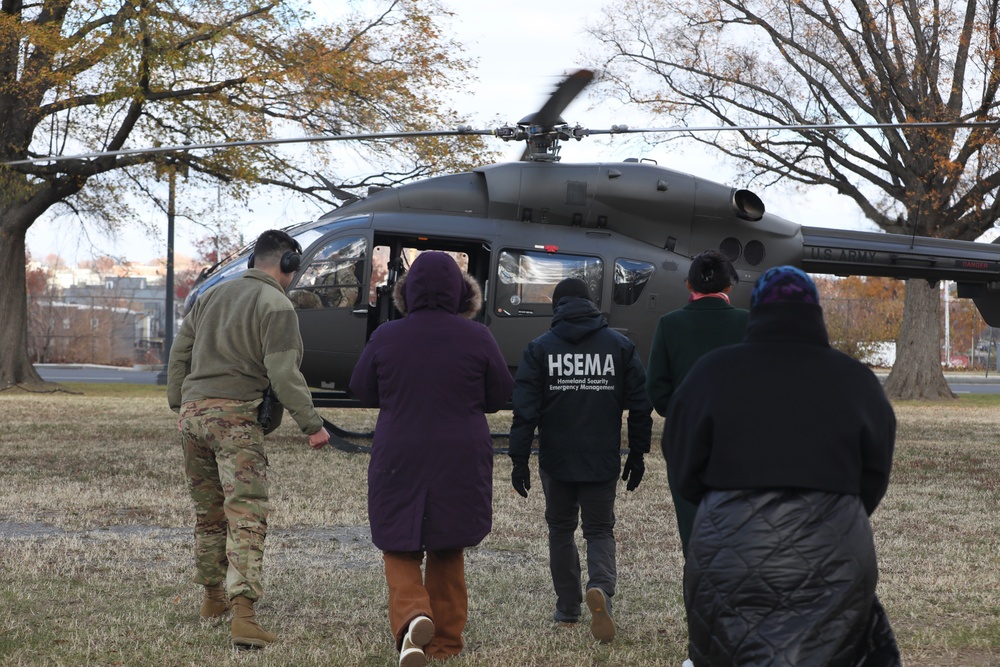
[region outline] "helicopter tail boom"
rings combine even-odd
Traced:
[[[801,268],[812,273],[891,277],[899,279],[925,279],[933,284],[943,279],[957,282],[959,297],[972,298],[987,324],[1000,327],[1000,246],[992,244],[870,232],[828,229],[802,226],[803,250]]]

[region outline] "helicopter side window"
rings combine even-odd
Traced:
[[[499,316],[552,316],[551,294],[555,286],[563,279],[573,277],[582,279],[587,283],[598,307],[601,303],[601,288],[604,270],[603,260],[598,257],[506,249],[499,254],[494,311]]]
[[[651,263],[635,260],[620,258],[615,261],[615,269],[613,295],[613,302],[617,305],[631,305],[636,303],[654,272],[656,268]]]
[[[361,301],[361,280],[364,269],[368,243],[364,237],[337,238],[313,254],[294,287],[288,294],[296,308],[353,308]]]

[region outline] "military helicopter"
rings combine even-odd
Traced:
[[[684,280],[693,255],[717,247],[733,261],[741,279],[731,296],[735,305],[747,307],[754,280],[770,267],[789,263],[812,273],[956,280],[960,296],[973,298],[988,324],[1000,326],[1000,246],[989,244],[802,226],[765,211],[761,198],[749,190],[730,187],[639,160],[610,163],[567,164],[559,161],[560,142],[590,135],[650,131],[617,126],[605,131],[567,125],[559,115],[594,75],[583,69],[565,78],[541,109],[512,126],[480,131],[461,127],[452,134],[484,134],[527,143],[521,161],[483,166],[466,173],[441,176],[368,194],[316,220],[285,229],[303,246],[302,262],[288,292],[296,305],[305,349],[302,370],[320,407],[355,405],[346,389],[353,369],[372,331],[383,323],[401,316],[391,304],[392,287],[418,253],[431,250],[449,252],[483,287],[485,306],[479,317],[491,330],[512,370],[518,365],[525,344],[548,328],[552,313],[551,294],[555,285],[566,276],[584,278],[610,326],[633,339],[645,359],[658,318],[688,300]],[[206,290],[245,271],[251,246],[205,274],[190,292],[185,310]]]
[[[791,264],[813,273],[956,281],[960,297],[972,297],[988,325],[1000,327],[1000,245],[804,226],[767,212],[759,195],[632,158],[623,162],[571,164],[560,162],[561,143],[593,135],[710,130],[721,128],[630,128],[590,129],[563,121],[560,114],[593,79],[593,72],[579,69],[560,82],[542,108],[513,125],[484,130],[460,126],[456,130],[344,135],[131,149],[82,155],[24,160],[74,159],[135,153],[163,153],[245,145],[451,135],[486,135],[526,143],[520,161],[482,166],[469,172],[430,178],[357,198],[330,188],[346,204],[316,220],[286,228],[303,248],[302,260],[288,291],[297,308],[305,350],[302,371],[313,390],[317,407],[357,406],[346,389],[354,367],[371,333],[382,323],[400,317],[390,301],[394,285],[420,251],[447,251],[482,285],[485,305],[478,318],[490,329],[513,371],[527,343],[548,328],[552,314],[551,291],[565,277],[583,278],[611,326],[633,339],[645,359],[659,316],[686,303],[685,278],[692,256],[714,247],[727,254],[740,274],[740,282],[731,295],[734,305],[747,307],[754,280],[773,265]],[[247,270],[250,245],[202,274],[186,300],[185,313],[204,291]],[[949,128],[952,123],[908,123]],[[856,128],[890,127],[895,124],[868,124]]]

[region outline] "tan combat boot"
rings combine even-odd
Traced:
[[[261,627],[255,618],[254,601],[244,596],[238,596],[232,599],[234,615],[231,626],[231,638],[234,646],[245,648],[262,648],[277,640],[277,636]]]
[[[220,583],[209,585],[205,585],[205,592],[200,611],[201,618],[208,620],[218,618],[225,615],[229,611],[231,607],[228,597],[226,593],[224,583]]]

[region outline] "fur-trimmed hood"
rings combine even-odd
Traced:
[[[395,306],[404,316],[413,311],[424,309],[441,309],[473,320],[482,308],[483,298],[481,289],[476,279],[460,269],[452,257],[442,252],[424,252],[416,259],[408,272],[398,280],[393,289],[393,301]]]

